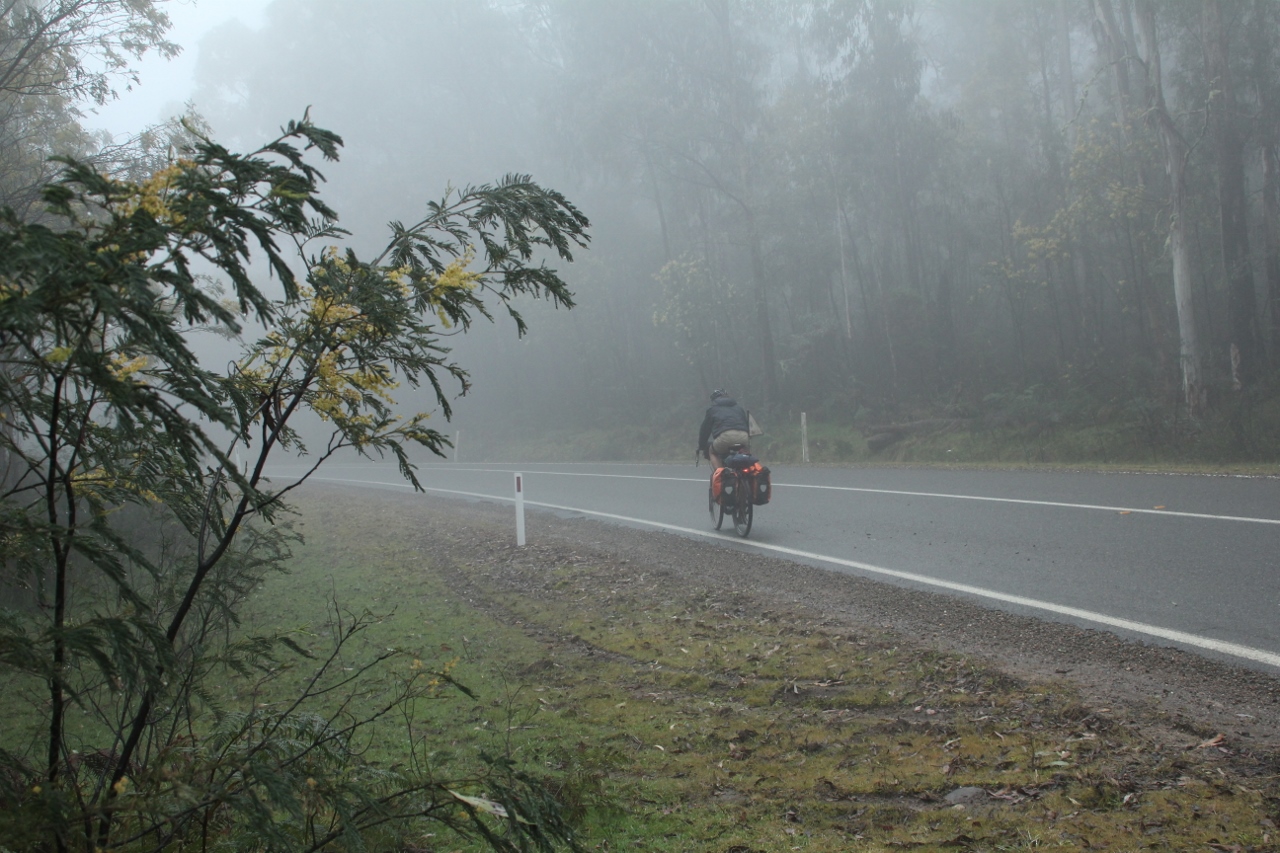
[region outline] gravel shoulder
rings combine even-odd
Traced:
[[[712,587],[733,590],[736,599],[766,611],[796,610],[826,626],[847,626],[850,630],[892,632],[904,646],[947,650],[980,659],[985,665],[1021,680],[1071,683],[1087,703],[1120,710],[1152,740],[1180,743],[1221,733],[1255,753],[1280,752],[1280,676],[1175,649],[1125,639],[1109,633],[991,609],[972,602],[758,554],[733,547],[732,537],[723,544],[688,539],[672,534],[615,525],[588,518],[529,511],[528,543],[519,559],[556,561],[572,554],[573,561],[605,566],[615,565],[663,579],[662,587]],[[516,560],[510,506],[429,496],[406,496],[377,490],[326,486],[315,489],[321,499],[379,502],[385,512],[410,511],[423,523],[423,546],[447,550],[450,561],[485,567]]]

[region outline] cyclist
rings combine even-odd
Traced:
[[[709,459],[713,468],[721,468],[723,457],[733,445],[741,445],[745,451],[749,443],[749,415],[725,390],[714,390],[711,395],[712,404],[707,408],[699,433],[697,451]]]

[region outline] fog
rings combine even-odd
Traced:
[[[341,163],[327,165],[327,197],[362,255],[382,248],[390,220],[412,221],[447,190],[522,172],[562,192],[591,218],[592,246],[561,269],[579,304],[570,311],[522,301],[531,334],[520,341],[510,320],[479,324],[449,342],[475,382],[445,433],[464,432],[464,452],[561,430],[619,429],[693,437],[707,391],[723,386],[775,424],[805,411],[819,421],[850,426],[944,417],[974,424],[1052,425],[1070,421],[1153,430],[1198,408],[1230,405],[1233,390],[1274,386],[1268,354],[1280,341],[1280,200],[1275,185],[1278,9],[1268,2],[1222,4],[1216,20],[1195,3],[1132,4],[1126,0],[992,0],[772,2],[678,0],[503,2],[275,0],[258,30],[232,23],[211,32],[200,45],[194,106],[230,148],[253,148],[305,111],[346,140]],[[1171,196],[1171,133],[1184,139],[1184,197]],[[1190,246],[1188,281],[1176,281],[1171,236]],[[1237,177],[1242,183],[1240,216],[1224,216]],[[1211,43],[1224,44],[1227,63],[1214,65]]]

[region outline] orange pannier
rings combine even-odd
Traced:
[[[737,476],[731,468],[723,467],[716,469],[712,477],[712,496],[717,503],[731,505],[734,498],[734,490],[737,484]]]
[[[770,502],[772,492],[771,485],[771,471],[757,462],[742,472],[751,485],[753,503],[757,505],[764,505]]]

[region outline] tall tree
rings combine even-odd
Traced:
[[[1204,412],[1207,401],[1207,387],[1203,374],[1203,357],[1195,310],[1187,177],[1190,148],[1173,118],[1165,99],[1160,47],[1157,35],[1155,4],[1147,0],[1134,0],[1132,21],[1125,20],[1123,30],[1111,0],[1093,0],[1100,29],[1122,68],[1137,62],[1145,84],[1147,116],[1158,134],[1162,147],[1168,184],[1168,215],[1169,251],[1172,261],[1173,286],[1179,331],[1183,401],[1189,416],[1197,421]]]
[[[1206,70],[1208,119],[1213,135],[1218,183],[1219,226],[1222,268],[1228,295],[1229,354],[1233,387],[1237,389],[1255,382],[1260,373],[1263,355],[1257,311],[1254,279],[1249,248],[1248,205],[1245,172],[1245,142],[1228,54],[1229,32],[1225,19],[1228,15],[1239,21],[1234,3],[1228,10],[1222,0],[1202,0],[1201,31]]]
[[[1258,101],[1258,144],[1261,150],[1262,176],[1262,244],[1264,277],[1267,308],[1267,327],[1273,366],[1280,364],[1280,69],[1277,65],[1273,34],[1276,27],[1275,5],[1267,0],[1254,0],[1247,26],[1252,57],[1253,82]]]

